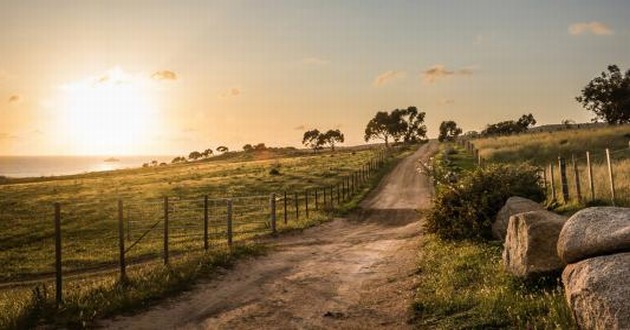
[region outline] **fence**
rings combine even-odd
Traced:
[[[630,206],[630,143],[628,148],[613,150],[608,149],[588,151],[581,153],[576,153],[559,155],[556,161],[548,163],[544,166],[540,166],[540,171],[543,183],[550,201],[566,204],[572,203],[589,204],[610,204],[618,206]],[[487,161],[481,157],[479,151],[470,141],[461,140],[459,144],[464,147],[476,158],[478,166],[482,166]]]
[[[309,219],[317,212],[329,212],[350,199],[363,189],[378,169],[384,165],[389,153],[381,150],[369,161],[331,185],[313,187],[300,191],[282,191],[264,195],[224,198],[212,198],[207,195],[192,198],[168,197],[150,201],[139,201],[119,199],[114,201],[86,201],[78,200],[74,203],[54,203],[51,212],[41,212],[54,220],[51,232],[45,233],[36,250],[51,256],[54,248],[54,275],[57,303],[62,303],[64,278],[71,274],[91,274],[98,270],[118,270],[122,279],[126,278],[128,265],[158,260],[169,266],[172,257],[194,251],[206,251],[225,246],[229,248],[237,243],[276,233],[298,221]],[[88,212],[98,213],[99,222],[78,228],[72,228],[83,223],[78,220]],[[80,234],[91,231],[97,239],[84,240]]]

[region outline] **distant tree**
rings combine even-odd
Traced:
[[[318,129],[315,129],[307,131],[303,134],[303,137],[302,144],[312,149],[316,153],[321,147],[324,143],[322,136],[322,135]]]
[[[250,152],[254,150],[253,146],[251,144],[247,144],[243,146],[243,150],[246,152]]]
[[[262,151],[267,149],[266,145],[263,143],[259,143],[253,147],[254,151]]]
[[[186,158],[182,156],[180,156],[173,158],[174,159],[170,162],[174,164],[177,163],[183,163],[187,161],[187,159]]]
[[[167,166],[167,163],[163,162],[162,162],[158,165],[161,166]]]
[[[439,130],[438,142],[450,141],[454,141],[462,132],[462,128],[458,128],[456,122],[451,120],[447,121],[443,121],[440,125]]]
[[[156,160],[152,160],[151,163],[152,166],[157,166],[158,165],[158,161]]]
[[[334,130],[329,130],[321,136],[321,140],[326,144],[330,146],[332,151],[336,150],[335,149],[335,144],[339,143],[343,143],[345,139],[343,133],[338,129]]]
[[[608,65],[608,72],[602,72],[600,77],[597,77],[590,81],[582,90],[580,96],[576,97],[576,100],[581,103],[584,108],[595,113],[594,121],[601,119],[611,124],[619,124],[630,123],[630,69],[623,74],[617,65]]]
[[[507,121],[503,121],[498,123],[487,125],[486,129],[481,132],[481,135],[485,136],[506,135],[516,134],[521,133],[527,131],[529,127],[535,125],[536,121],[531,113],[530,114],[524,115],[516,121],[511,120]]]
[[[196,160],[202,157],[202,155],[201,153],[197,151],[194,151],[190,153],[188,157],[189,159]]]
[[[208,158],[213,155],[213,150],[209,148],[205,150],[200,154],[205,158]]]
[[[537,122],[531,113],[530,113],[526,115],[522,115],[521,118],[518,119],[516,123],[522,127],[526,130],[531,126],[534,126]]]
[[[561,123],[565,128],[569,128],[573,125],[577,124],[576,123],[574,120],[570,119],[563,119],[561,122]]]
[[[225,153],[229,151],[228,147],[224,146],[220,146],[216,148],[217,153],[218,152]]]
[[[143,163],[142,167],[144,168],[148,168],[149,167],[149,163]]]
[[[382,111],[377,112],[375,116],[367,124],[364,137],[366,142],[373,138],[382,139],[385,143],[388,147],[390,138],[395,142],[402,140],[409,143],[419,142],[426,139],[426,127],[424,124],[425,112],[419,112],[416,107],[411,106],[406,109],[395,109],[390,113]]]
[[[471,139],[478,138],[480,135],[480,133],[476,131],[472,130],[474,131],[468,131],[462,135],[464,138]]]

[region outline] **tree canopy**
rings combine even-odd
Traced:
[[[188,157],[190,159],[196,160],[202,157],[202,155],[201,153],[197,151],[194,151],[190,153]]]
[[[366,142],[372,139],[382,139],[388,147],[390,139],[398,143],[401,139],[408,143],[420,142],[426,140],[426,134],[427,130],[424,124],[426,112],[419,112],[416,107],[411,106],[406,109],[397,109],[393,110],[389,113],[384,111],[377,112],[374,117],[368,123],[365,130],[365,134],[364,138]]]
[[[216,149],[217,153],[218,152],[224,153],[229,151],[228,147],[224,146],[218,146]]]
[[[582,89],[580,96],[576,97],[576,100],[581,103],[584,108],[595,113],[596,116],[594,120],[601,119],[611,124],[617,124],[630,123],[630,69],[623,74],[617,65],[610,65],[607,72],[602,72],[600,76],[593,79]]]
[[[498,123],[492,124],[487,125],[486,129],[481,132],[481,135],[485,136],[502,135],[508,135],[521,133],[527,131],[530,126],[534,126],[536,123],[536,121],[531,113],[526,115],[522,115],[518,120],[514,121],[515,120],[503,121]]]
[[[439,130],[438,142],[453,141],[462,133],[462,129],[457,126],[456,122],[451,120],[447,121],[443,121],[440,125]]]
[[[321,132],[317,129],[316,129],[305,131],[303,137],[302,144],[310,148],[315,152],[320,149],[323,144],[324,144],[323,141]]]
[[[335,144],[339,143],[343,143],[345,139],[343,133],[338,129],[334,129],[336,130],[329,130],[321,136],[324,143],[329,145],[330,146],[332,151],[336,150],[335,149]]]

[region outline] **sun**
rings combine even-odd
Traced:
[[[123,155],[148,153],[143,148],[150,143],[151,136],[157,128],[157,111],[155,99],[151,94],[150,82],[145,78],[127,73],[118,67],[110,70],[104,75],[68,84],[62,86],[63,102],[60,128],[68,142],[68,146],[74,154],[93,155]]]

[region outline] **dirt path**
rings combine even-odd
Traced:
[[[275,250],[267,256],[240,262],[231,270],[211,281],[197,285],[194,289],[138,315],[102,321],[99,326],[116,329],[170,329],[174,328],[193,329],[319,329],[336,328],[353,329],[376,328],[407,328],[407,311],[412,292],[419,231],[418,216],[415,209],[427,207],[431,193],[430,186],[424,177],[416,172],[416,162],[427,157],[436,150],[437,144],[432,142],[421,147],[417,152],[403,160],[361,204],[361,208],[348,219],[339,219],[308,230],[301,234],[279,239]]]

